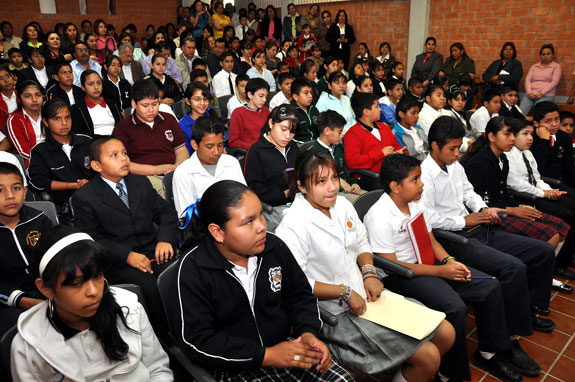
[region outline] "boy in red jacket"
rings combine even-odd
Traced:
[[[351,99],[351,105],[358,121],[356,124],[351,127],[344,137],[344,152],[346,164],[349,169],[363,169],[371,171],[375,173],[373,177],[364,175],[356,177],[361,188],[368,191],[381,188],[381,184],[377,175],[379,172],[384,158],[390,154],[405,153],[405,148],[400,145],[387,124],[379,122],[380,118],[381,109],[376,95],[372,93],[365,93],[355,92]]]

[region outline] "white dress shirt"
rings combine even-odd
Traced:
[[[498,116],[498,113],[494,113],[494,114],[490,116],[486,106],[482,106],[471,116],[470,121],[471,126],[481,133],[485,132],[486,126],[490,119]]]
[[[8,113],[13,113],[18,107],[18,106],[16,94],[13,90],[12,95],[12,96],[8,98],[2,92],[2,97],[8,108]]]
[[[124,74],[124,78],[131,84],[135,83],[134,82],[132,72],[131,65],[123,65],[122,68],[122,73]]]
[[[36,144],[38,144],[44,141],[45,137],[42,131],[42,122],[41,124],[42,119],[41,115],[39,115],[38,120],[34,120],[25,110],[23,110],[23,114],[29,119],[32,125],[33,129],[35,133],[36,140]]]
[[[47,74],[46,68],[45,66],[40,70],[39,70],[33,67],[32,68],[41,86],[45,88],[48,83],[49,80]]]
[[[274,95],[269,104],[269,110],[273,110],[274,108],[283,104],[289,104],[290,102],[285,96],[282,91],[280,91]]]
[[[521,151],[517,147],[513,147],[511,151],[505,153],[509,163],[509,172],[507,180],[508,186],[512,189],[519,192],[525,192],[540,197],[544,197],[544,190],[548,190],[552,189],[549,185],[542,180],[538,169],[536,160],[530,150]],[[528,170],[522,155],[524,154],[531,167],[536,184],[537,185],[532,185],[529,180]]]
[[[419,114],[418,125],[422,127],[427,135],[429,135],[429,131],[432,124],[435,120],[441,116],[448,115],[446,116],[451,116],[450,112],[444,109],[436,110],[434,109],[425,102],[424,102],[421,110]]]
[[[223,71],[225,70],[221,70],[212,78],[212,87],[216,97],[220,97],[227,96],[235,94],[235,80],[237,76],[236,74],[231,72],[230,73]],[[231,82],[234,89],[234,93],[231,93],[230,90],[229,79],[231,76]]]
[[[230,98],[227,104],[228,114],[227,119],[231,119],[232,112],[237,108],[243,106],[247,105],[247,102],[243,102],[239,99],[237,95],[235,96]]]
[[[421,165],[422,174],[421,179],[424,184],[422,198],[427,212],[428,222],[433,228],[438,228],[450,231],[455,231],[462,230],[466,225],[464,217],[469,214],[468,209],[472,212],[477,212],[487,206],[481,197],[474,190],[473,186],[469,181],[461,164],[457,161],[446,167],[447,172],[441,169],[432,157],[428,155]]]

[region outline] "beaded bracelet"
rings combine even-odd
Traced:
[[[343,298],[343,300],[347,302],[351,296],[352,290],[353,289],[349,286],[346,286],[346,292]]]
[[[340,284],[340,291],[339,302],[339,306],[342,306],[343,304],[345,295],[347,290],[345,285],[344,284]]]
[[[377,275],[377,271],[374,265],[370,264],[365,264],[361,269],[362,276],[364,280],[370,277],[378,277]]]

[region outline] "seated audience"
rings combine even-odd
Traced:
[[[212,80],[211,85],[213,90],[216,97],[231,96],[235,94],[234,85],[235,80],[237,76],[232,70],[234,65],[234,55],[231,51],[227,51],[222,53],[219,58],[220,62],[221,70],[215,74]]]
[[[190,82],[189,75],[192,69],[192,65],[193,61],[197,58],[196,53],[196,40],[191,36],[189,35],[181,41],[181,47],[182,53],[176,57],[175,61],[178,68],[180,72],[182,79],[182,85],[185,89]]]
[[[474,128],[471,124],[468,115],[464,110],[467,100],[466,93],[460,90],[455,90],[454,92],[450,92],[448,101],[449,107],[447,115],[451,116],[458,120],[462,124],[465,129],[465,135],[463,139],[463,142],[459,149],[461,153],[467,152],[471,146],[481,134],[481,133]]]
[[[175,207],[179,217],[189,205],[195,203],[211,185],[221,180],[234,180],[246,184],[238,159],[224,153],[224,137],[225,125],[214,118],[209,116],[201,116],[197,121],[192,132],[191,143],[193,150],[191,157],[183,162],[175,171],[172,181]]]
[[[252,58],[253,65],[246,73],[251,79],[256,78],[261,78],[265,80],[269,85],[271,93],[276,91],[276,83],[275,79],[272,74],[269,70],[265,68],[265,52],[262,50],[256,50],[253,54],[253,60]]]
[[[265,55],[266,57],[265,62],[265,66],[276,78],[278,73],[277,68],[278,63],[283,60],[276,57],[278,48],[274,40],[269,40],[265,45]]]
[[[382,162],[385,157],[394,153],[405,153],[405,148],[400,145],[387,124],[379,122],[381,110],[376,95],[371,93],[355,93],[352,99],[352,105],[357,121],[344,137],[344,148],[346,165],[350,169],[363,169],[378,173]],[[360,188],[369,191],[381,188],[378,177],[363,176],[356,176]]]
[[[102,71],[103,83],[103,94],[105,98],[108,98],[120,105],[122,110],[129,108],[131,99],[130,95],[131,91],[131,85],[128,80],[121,78],[122,65],[121,61],[117,56],[111,55],[106,60]]]
[[[273,110],[274,108],[283,104],[289,104],[292,100],[291,87],[293,82],[295,78],[291,73],[283,73],[277,77],[277,84],[279,91],[275,95],[269,102],[269,108]]]
[[[288,207],[288,187],[285,175],[286,170],[294,167],[295,161],[300,152],[297,144],[293,139],[299,122],[295,109],[289,105],[281,105],[273,110],[262,129],[262,133],[257,141],[249,148],[244,160],[244,175],[248,185],[264,203],[268,204],[270,208],[266,208],[263,213],[268,224],[268,229],[273,232],[282,219],[282,211]]]
[[[246,93],[249,100],[247,104],[241,107],[236,108],[231,116],[229,127],[229,137],[228,144],[230,148],[237,148],[246,150],[257,141],[260,136],[261,129],[266,125],[270,111],[265,105],[267,97],[269,93],[269,84],[264,80],[260,78],[253,78],[248,81],[246,85]]]
[[[82,89],[74,84],[73,72],[69,63],[64,63],[55,67],[53,77],[54,81],[50,87],[46,91],[46,98],[49,100],[57,98],[62,100],[70,106],[72,106],[81,101],[86,96]]]
[[[395,136],[399,145],[406,147],[406,153],[420,160],[424,160],[429,151],[429,146],[427,142],[427,136],[422,127],[418,125],[419,113],[422,104],[412,97],[406,96],[401,99],[397,104],[395,110],[395,116],[396,122],[392,128],[392,132]]]
[[[165,41],[161,41],[157,46],[154,52],[146,57],[142,62],[142,68],[144,75],[150,75],[152,71],[152,64],[153,58],[159,55],[163,56],[166,60],[164,73],[171,77],[178,83],[182,83],[183,80],[180,71],[177,66],[175,60],[171,56],[170,44]]]
[[[425,131],[428,136],[429,134],[429,130],[433,122],[440,116],[451,115],[448,111],[444,109],[446,102],[446,92],[444,88],[436,84],[432,84],[427,87],[425,99],[419,115],[418,123]]]
[[[183,133],[184,133],[186,146],[190,155],[192,155],[194,151],[192,143],[191,143],[193,127],[197,119],[208,114],[208,105],[212,97],[207,87],[203,83],[195,81],[197,82],[190,83],[186,89],[184,96],[185,102],[189,106],[190,112],[185,114],[183,118],[179,122],[180,127]]]
[[[141,63],[133,58],[134,50],[133,46],[130,44],[120,44],[118,52],[118,56],[122,63],[122,69],[120,75],[120,77],[125,79],[132,85],[144,77],[143,71]]]
[[[221,67],[220,62],[221,55],[225,52],[228,45],[224,38],[218,38],[215,42],[214,48],[212,52],[204,59],[209,69],[211,75],[214,76],[222,69],[222,65]]]
[[[316,82],[317,80],[317,68],[322,67],[316,65],[310,58],[302,63],[300,68],[300,72],[301,76],[298,78],[304,79],[310,83],[312,87],[312,93],[313,95],[312,104],[316,105],[320,95],[319,88]]]
[[[379,99],[381,111],[380,121],[385,123],[391,126],[396,123],[396,106],[403,96],[403,87],[401,82],[398,79],[392,78],[386,81],[387,95]]]
[[[489,88],[484,91],[482,99],[482,106],[474,112],[469,121],[473,129],[474,129],[481,133],[484,133],[486,126],[490,119],[497,117],[499,112],[501,108],[501,95],[500,91],[496,89]]]
[[[353,82],[355,87],[354,90],[359,92],[368,93],[373,93],[373,83],[372,79],[367,75],[365,75],[355,79]]]
[[[38,240],[44,232],[52,226],[52,222],[44,213],[24,205],[27,189],[24,176],[21,170],[13,164],[1,161],[0,166],[0,227],[8,229],[0,229],[0,236],[2,240],[2,246],[0,246],[0,256],[3,265],[0,269],[0,335],[2,335],[16,324],[21,313],[42,302],[43,298],[38,292],[34,283],[33,270],[29,265],[33,262],[32,253]]]
[[[175,79],[172,78],[166,71],[166,57],[160,54],[155,54],[151,60],[151,64],[152,70],[150,74],[144,78],[147,79],[153,77],[157,78],[163,84],[164,94],[163,100],[160,102],[172,106],[183,98],[182,93]]]
[[[540,61],[532,65],[529,70],[524,81],[525,91],[520,103],[520,108],[523,115],[529,114],[534,105],[544,101],[554,101],[557,88],[562,75],[561,65],[554,60],[555,51],[552,44],[544,44],[539,51]]]
[[[517,53],[514,43],[507,41],[502,47],[500,53],[500,59],[492,62],[482,75],[483,80],[490,87],[500,88],[503,85],[512,85],[517,87],[519,86],[519,82],[523,75],[523,70],[521,62],[516,59]]]
[[[61,205],[67,202],[75,191],[85,185],[92,176],[89,160],[89,148],[92,141],[90,136],[72,133],[72,120],[69,106],[61,99],[52,99],[43,106],[42,113],[43,122],[46,138],[44,142],[39,143],[32,149],[29,168],[30,184],[35,190],[48,192],[56,205]]]
[[[87,44],[83,42],[78,42],[73,46],[74,51],[73,55],[75,59],[70,63],[73,72],[74,78],[74,85],[81,87],[81,74],[86,70],[91,69],[101,76],[101,67],[99,63],[91,59],[88,48]]]
[[[376,56],[376,61],[384,65],[385,69],[386,75],[391,71],[391,66],[396,61],[395,56],[391,55],[391,47],[389,43],[387,42],[382,42],[379,46],[379,50],[380,56]]]
[[[299,122],[294,139],[296,142],[306,142],[311,141],[318,137],[319,133],[317,125],[317,120],[319,113],[318,109],[313,104],[313,89],[311,84],[309,81],[297,80],[292,82],[290,91],[292,99],[290,105],[295,108],[297,113]]]
[[[317,44],[317,40],[315,36],[311,32],[311,27],[307,23],[302,26],[302,32],[297,38],[295,42],[295,46],[299,49],[299,61],[303,63],[307,59],[311,56],[312,47]]]
[[[216,183],[207,189],[201,200],[194,208],[197,213],[190,214],[185,249],[192,248],[180,261],[178,276],[172,282],[173,290],[181,290],[183,295],[173,294],[169,303],[176,308],[169,313],[169,319],[175,329],[174,333],[189,359],[208,368],[216,381],[242,380],[249,381],[315,381],[352,382],[353,380],[341,366],[333,364],[328,347],[318,339],[322,326],[318,314],[317,302],[304,274],[286,245],[277,236],[266,233],[266,223],[261,213],[263,207],[254,192],[239,182],[225,180]],[[266,271],[254,272],[259,268]]]
[[[474,60],[467,55],[463,46],[459,41],[451,45],[449,51],[450,51],[450,55],[445,61],[438,73],[438,77],[445,77],[449,86],[456,84],[460,77],[465,74],[469,74],[473,77],[476,73]]]
[[[24,69],[18,73],[19,82],[20,81],[32,80],[41,85],[42,93],[44,94],[48,84],[52,78],[53,72],[53,67],[46,67],[45,63],[45,59],[43,55],[39,49],[34,48],[30,51],[28,61],[30,62],[30,66]]]
[[[322,92],[316,106],[319,112],[330,110],[336,111],[346,119],[346,124],[344,128],[344,136],[350,128],[356,123],[356,118],[350,102],[350,98],[345,95],[347,79],[343,73],[339,72],[334,72],[329,76],[328,85],[329,91]]]
[[[346,92],[345,94],[349,97],[351,97],[355,91],[356,85],[354,81],[358,78],[365,77],[365,70],[363,66],[361,61],[353,61],[349,70],[350,75],[346,86]]]

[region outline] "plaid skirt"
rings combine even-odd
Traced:
[[[496,230],[500,230],[544,241],[548,241],[557,233],[562,236],[566,236],[571,226],[563,220],[554,216],[542,212],[542,216],[540,219],[533,221],[526,219],[509,216],[502,220],[501,224],[495,227]]]
[[[267,381],[284,382],[353,382],[354,380],[344,369],[334,361],[331,368],[324,373],[320,373],[313,367],[309,370],[294,368],[260,368],[255,370],[249,371],[232,372],[226,371],[214,371],[214,377],[217,381],[224,382],[262,382]]]
[[[364,374],[375,374],[398,367],[404,362],[425,342],[433,338],[437,329],[421,341],[353,315],[348,311],[336,315],[339,323],[335,326],[331,326],[324,323],[322,330],[322,337],[326,342],[334,358],[348,370]]]

